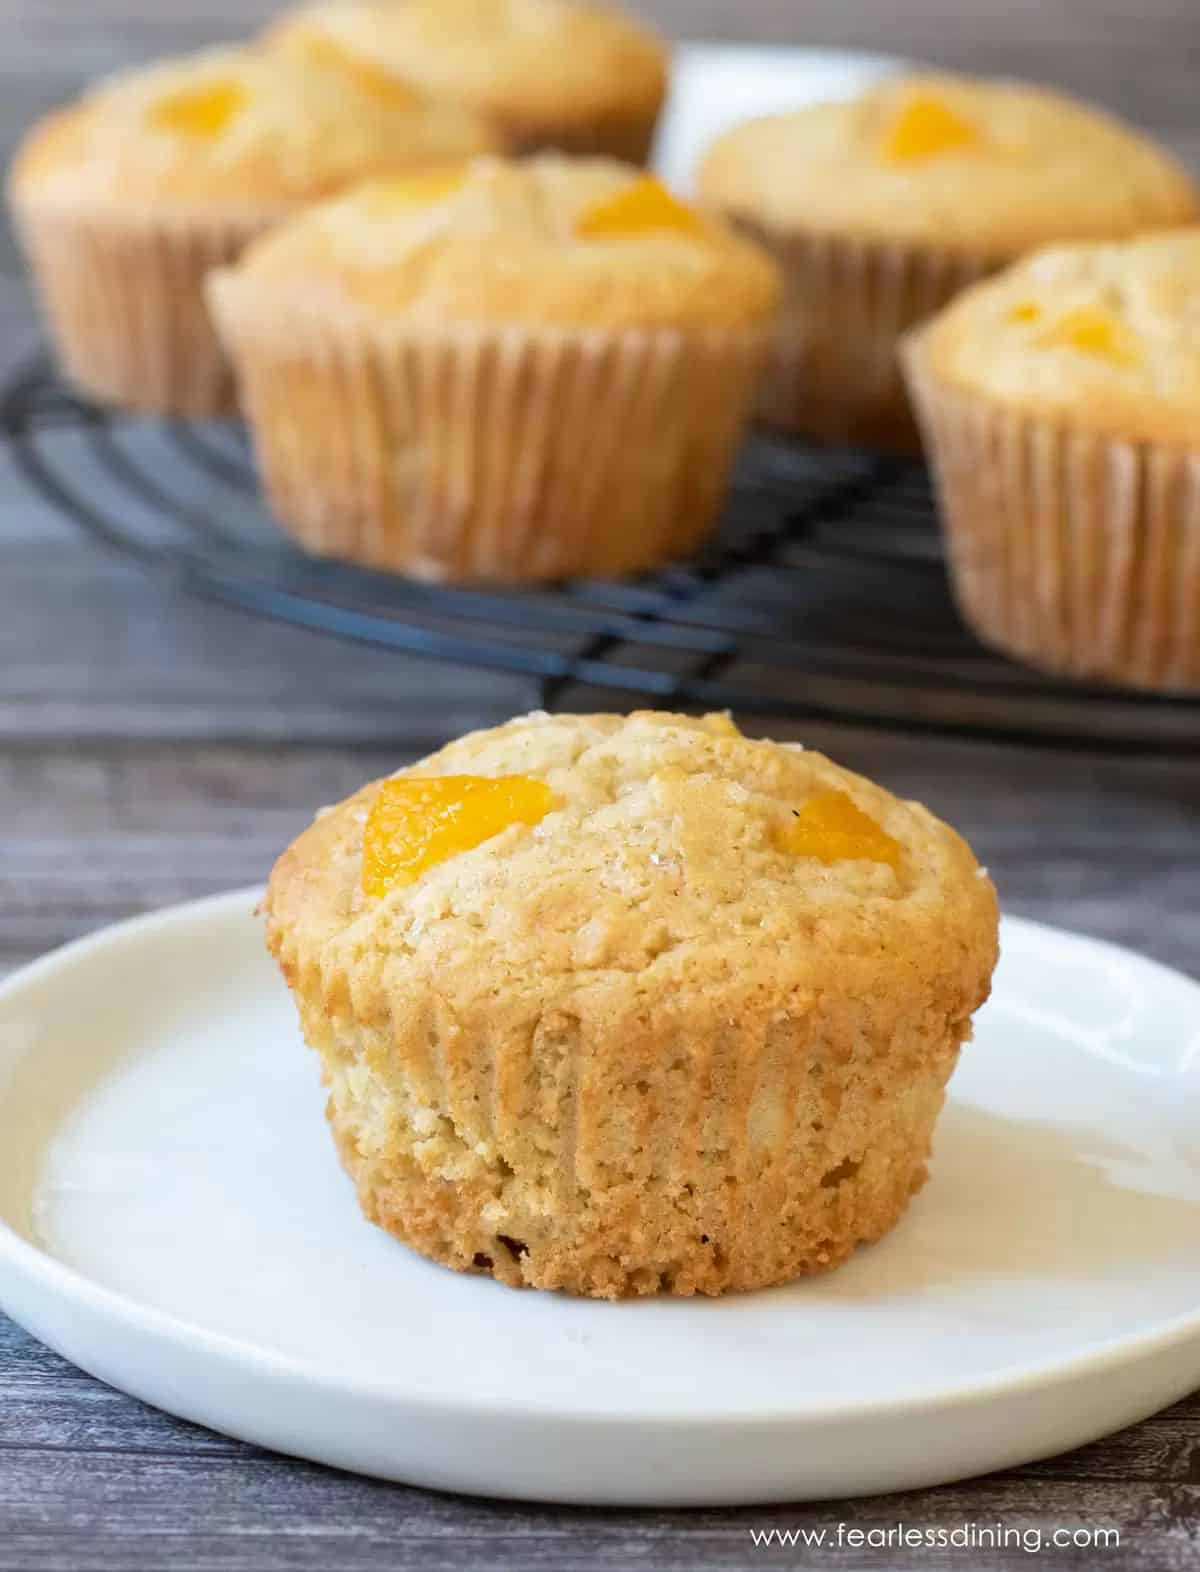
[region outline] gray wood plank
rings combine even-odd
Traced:
[[[981,1484],[844,1503],[714,1512],[600,1512],[457,1498],[349,1478],[307,1464],[280,1464],[264,1454],[188,1457],[96,1451],[89,1457],[86,1475],[73,1452],[33,1451],[8,1453],[0,1483],[0,1511],[11,1502],[11,1530],[0,1546],[0,1572],[16,1572],[32,1563],[80,1572],[118,1567],[176,1565],[181,1543],[191,1568],[313,1567],[347,1569],[390,1567],[610,1568],[626,1566],[740,1568],[766,1564],[806,1565],[788,1551],[771,1559],[753,1544],[750,1531],[806,1529],[829,1537],[818,1564],[854,1569],[869,1564],[861,1551],[835,1543],[839,1521],[866,1531],[885,1531],[901,1524],[949,1533],[969,1523],[1048,1537],[1055,1528],[1120,1526],[1122,1550],[1105,1555],[1103,1564],[1166,1572],[1195,1565],[1194,1495],[1186,1485],[1134,1482],[1082,1488],[1078,1481],[1039,1480],[1033,1506],[1027,1479],[1003,1474]],[[952,1545],[882,1559],[889,1568],[964,1565],[961,1552]],[[1015,1557],[1012,1548],[971,1551],[973,1569],[1012,1567]],[[44,1527],[59,1521],[58,1500],[71,1498],[75,1521],[47,1544]],[[1084,1555],[1058,1564],[1089,1565]]]

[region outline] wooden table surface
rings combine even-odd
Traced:
[[[29,496],[0,448],[0,967],[11,968],[72,937],[126,915],[257,879],[314,808],[469,726],[496,722],[536,700],[528,683],[364,651],[164,595],[78,537]],[[828,1525],[954,1527],[975,1521],[1050,1532],[1056,1525],[1114,1525],[1123,1531],[1120,1550],[1043,1551],[1039,1565],[1167,1571],[1200,1565],[1200,1397],[1083,1451],[966,1484],[890,1498],[749,1511],[655,1512],[565,1510],[462,1499],[369,1482],[255,1450],[152,1411],[74,1370],[0,1317],[0,1572],[109,1572],[120,1568],[275,1569],[713,1567],[803,1565],[803,1550],[756,1550],[750,1528]],[[1006,908],[1128,943],[1193,972],[1200,969],[1200,764],[907,739],[833,727],[785,729],[942,812],[966,832],[996,876]],[[647,0],[643,8],[674,33],[867,46],[945,62],[1057,79],[1155,127],[1200,165],[1200,9],[1194,0],[1008,0],[992,7],[952,0]],[[261,0],[213,0],[188,7],[165,0],[4,0],[0,71],[0,142],[6,151],[33,114],[114,65],[238,31],[270,8]],[[947,1549],[914,1552],[822,1551],[820,1566],[984,1568],[1017,1564],[1021,1554]],[[0,370],[35,343],[36,329],[10,240],[0,250]]]

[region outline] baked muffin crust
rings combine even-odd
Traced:
[[[294,57],[310,58],[340,53],[349,70],[361,61],[438,95],[467,104],[516,133],[523,127],[534,144],[555,128],[569,138],[573,125],[603,136],[604,121],[654,120],[666,91],[666,52],[659,38],[615,8],[565,0],[387,0],[387,4],[352,1],[299,8],[276,23],[265,36],[269,46]]]
[[[518,163],[487,158],[430,180],[374,182],[332,203],[310,211],[253,247],[237,270],[216,282],[217,291],[284,290],[386,319],[439,322],[523,322],[604,327],[763,326],[779,293],[775,268],[760,250],[719,223],[696,216],[636,169],[608,159],[573,160],[545,155]],[[635,204],[627,222],[595,224],[626,193],[653,188],[649,216]]]
[[[296,996],[307,1038],[323,1057],[334,1134],[368,1216],[432,1257],[460,1269],[489,1271],[504,1281],[604,1295],[746,1289],[830,1266],[892,1225],[923,1178],[931,1128],[972,1013],[986,996],[996,945],[995,893],[961,839],[925,811],[803,749],[744,739],[728,721],[645,713],[626,717],[533,715],[459,740],[402,776],[522,775],[544,782],[558,804],[535,824],[519,823],[375,899],[361,890],[364,829],[379,781],[321,817],[276,864],[266,901],[268,942]],[[825,861],[789,850],[787,834],[796,806],[827,790],[842,793],[903,850],[896,867],[869,857]]]
[[[365,92],[339,73],[251,49],[221,48],[127,72],[101,83],[76,104],[47,117],[26,139],[13,166],[13,196],[83,208],[150,201],[156,210],[207,208],[292,211],[299,202],[320,198],[370,174],[468,157],[491,150],[495,141],[481,121],[462,108],[437,103],[414,89],[383,97]]]
[[[1045,88],[1013,82],[930,74],[888,80],[856,99],[819,105],[746,123],[721,137],[701,165],[699,184],[704,200],[780,231],[827,232],[858,239],[956,249],[1002,261],[1047,240],[1103,239],[1186,222],[1197,212],[1196,188],[1180,165],[1150,139],[1110,116]]]
[[[1200,447],[1200,230],[1170,231],[1119,245],[1059,247],[1043,250],[957,299],[913,342],[929,359],[929,370],[945,384],[1027,414],[1067,421],[1082,429],[1132,440],[1165,442]]]

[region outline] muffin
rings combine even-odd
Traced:
[[[334,1140],[367,1217],[431,1260],[502,1281],[601,1297],[755,1289],[829,1268],[891,1229],[924,1179],[934,1125],[973,1012],[986,998],[998,947],[995,891],[962,839],[928,812],[798,746],[745,739],[726,716],[533,714],[469,736],[322,813],[275,865],[265,902],[268,942],[296,999],[304,1034],[321,1059]]]
[[[487,160],[433,177],[375,182],[274,232],[211,281],[210,300],[239,374],[266,486],[280,520],[308,550],[435,580],[527,580],[636,571],[690,549],[712,524],[765,356],[778,285],[773,266],[758,249],[673,199],[655,180],[617,162],[544,156],[521,163]]]
[[[1200,690],[1200,230],[1181,230],[1114,245],[1046,249],[967,293],[909,341],[905,359],[938,486],[953,581],[962,613],[986,643],[1052,671],[1163,691]]]
[[[249,241],[278,221],[366,176],[465,159],[493,147],[491,132],[466,110],[438,105],[400,86],[369,91],[336,72],[248,50],[220,49],[138,70],[105,82],[77,103],[44,119],[27,135],[10,176],[10,200],[64,370],[85,392],[103,401],[152,412],[192,416],[227,413],[233,384],[204,307],[202,282],[211,267],[232,261]]]
[[[1109,117],[1042,88],[945,76],[891,78],[853,101],[824,104],[742,125],[715,144],[698,175],[703,199],[767,243],[784,268],[787,302],[761,410],[769,424],[810,438],[902,451],[916,449],[916,432],[896,359],[899,336],[941,307],[964,287],[1049,241],[1121,239],[1143,229],[1184,224],[1198,212],[1196,190],[1179,165],[1146,138]]]
[[[641,164],[647,158],[667,84],[667,53],[660,39],[616,9],[562,0],[352,0],[304,7],[285,15],[267,34],[267,44],[292,56],[337,65],[353,75],[364,71],[419,84],[431,92],[466,105],[487,118],[512,154],[557,149],[577,154],[602,154]]]

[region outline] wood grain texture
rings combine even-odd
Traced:
[[[0,453],[0,971],[115,918],[257,879],[314,808],[472,725],[490,724],[537,700],[529,683],[363,651],[168,596],[85,544],[28,496]],[[81,1374],[0,1317],[0,1572],[110,1572],[132,1567],[190,1572],[491,1567],[521,1569],[835,1567],[1012,1568],[1022,1553],[951,1549],[914,1552],[756,1550],[750,1527],[959,1527],[967,1521],[1043,1532],[1078,1524],[1119,1526],[1120,1550],[1042,1553],[1038,1566],[1181,1572],[1200,1564],[1200,1397],[1085,1450],[979,1481],[886,1499],[738,1512],[593,1512],[476,1501],[378,1484],[267,1454],[157,1413]],[[1200,972],[1200,762],[1076,756],[806,727],[803,739],[932,807],[964,828],[997,878],[1006,908],[1132,944],[1166,961]],[[1002,5],[922,0],[643,0],[642,9],[672,33],[870,47],[952,65],[1054,79],[1158,130],[1200,166],[1200,116],[1194,95],[1200,16],[1195,0],[1008,0]],[[247,29],[274,8],[263,0],[2,0],[0,155],[6,158],[24,124],[102,70]],[[0,373],[37,335],[10,236],[0,237]]]

